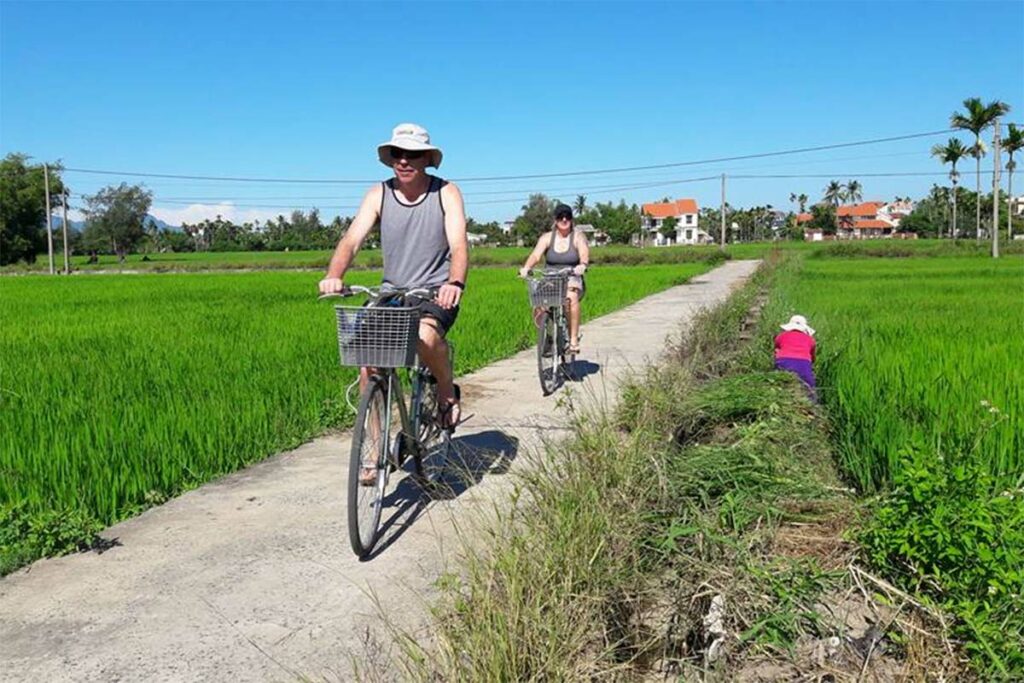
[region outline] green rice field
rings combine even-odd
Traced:
[[[829,416],[835,452],[844,473],[869,497],[871,513],[859,535],[864,558],[897,586],[951,614],[949,625],[980,680],[1020,680],[1024,673],[1024,257],[934,256],[930,258],[858,258],[835,250],[808,255],[781,276],[773,304],[779,316],[802,312],[817,330],[819,393]]]
[[[150,504],[265,457],[351,419],[341,395],[356,371],[339,368],[332,303],[315,301],[316,274],[296,272],[223,273],[104,276],[72,278],[12,277],[0,281],[0,522],[15,509],[21,518],[67,510],[106,525]],[[457,349],[457,372],[464,373],[529,346],[534,339],[524,283],[509,269],[473,270],[459,319],[451,335]],[[596,317],[710,269],[710,263],[642,267],[607,266],[591,269],[583,311],[586,318]],[[379,275],[362,271],[349,282],[375,284]],[[0,529],[0,546],[18,541],[18,533]]]
[[[819,347],[816,369],[823,399],[832,418],[842,464],[862,488],[872,490],[890,481],[903,450],[912,445],[931,447],[938,452],[972,453],[996,476],[1016,476],[1024,469],[1024,259],[1017,257],[999,259],[938,257],[923,259],[805,259],[799,274],[784,281],[780,292],[786,309],[804,314],[818,331]]]
[[[86,256],[77,255],[70,258],[71,269],[78,272],[104,271],[147,272],[189,272],[219,270],[325,269],[333,252],[329,250],[315,251],[181,252],[155,253],[147,254],[130,254],[122,264],[115,255],[100,255],[96,264],[88,264]],[[591,255],[594,264],[637,263],[677,263],[721,259],[720,250],[715,246],[648,248],[641,249],[623,245],[593,247]],[[475,266],[511,266],[521,264],[532,249],[524,247],[475,247],[470,250],[470,263]],[[354,267],[362,269],[380,268],[382,264],[380,250],[363,248],[356,257]],[[0,272],[14,273],[25,272],[45,272],[49,265],[45,255],[33,264],[21,263],[3,267]],[[62,256],[57,254],[56,267],[60,269],[63,263]],[[769,248],[766,242],[756,250],[760,253]]]

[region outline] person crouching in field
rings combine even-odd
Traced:
[[[805,317],[800,315],[793,315],[788,323],[781,325],[782,332],[776,336],[774,341],[775,353],[775,365],[776,369],[796,374],[804,383],[807,387],[813,401],[817,401],[816,382],[812,365],[816,355],[815,330],[809,326]]]

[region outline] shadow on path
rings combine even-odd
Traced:
[[[518,453],[519,440],[499,430],[489,430],[452,438],[449,456],[445,459],[442,447],[435,448],[423,461],[424,472],[432,483],[426,491],[413,475],[411,460],[403,469],[403,477],[396,488],[385,497],[379,539],[373,551],[362,561],[370,561],[384,552],[405,533],[433,500],[453,500],[478,483],[487,475],[506,474]]]

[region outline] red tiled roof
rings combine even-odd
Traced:
[[[678,199],[674,202],[644,204],[642,208],[643,213],[654,218],[666,218],[670,216],[677,216],[687,214],[698,214],[697,202],[693,199]]]
[[[810,213],[799,213],[796,217],[796,221],[798,224],[803,223],[810,221],[814,216]]]
[[[836,213],[837,217],[848,216],[875,216],[880,208],[885,205],[885,202],[870,201],[855,205],[839,206]]]
[[[894,228],[895,226],[887,221],[879,220],[855,220],[852,227],[859,229],[877,229]]]

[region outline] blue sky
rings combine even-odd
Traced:
[[[375,179],[389,174],[376,160],[375,148],[401,120],[422,123],[446,152],[440,175],[453,178],[544,173],[670,163],[941,130],[966,96],[1005,100],[1014,108],[1013,121],[1024,122],[1024,2],[1003,3],[520,3],[52,3],[0,2],[0,153],[19,151],[76,168],[194,175],[326,179]],[[568,199],[650,201],[667,195],[718,204],[719,182],[667,183],[721,173],[834,175],[943,170],[927,153],[938,137],[800,155],[670,169],[551,179],[461,183],[470,215],[480,220],[512,218],[532,190]],[[67,172],[66,179],[74,192],[89,193],[110,182],[143,182],[154,191],[154,213],[173,222],[218,212],[242,220],[318,205],[325,216],[350,213],[367,184],[281,184],[157,179]],[[829,178],[732,179],[728,194],[733,205],[772,204],[788,208],[790,191],[818,197]],[[940,177],[863,178],[866,199],[921,194]],[[627,190],[614,188],[655,182],[661,186]]]

